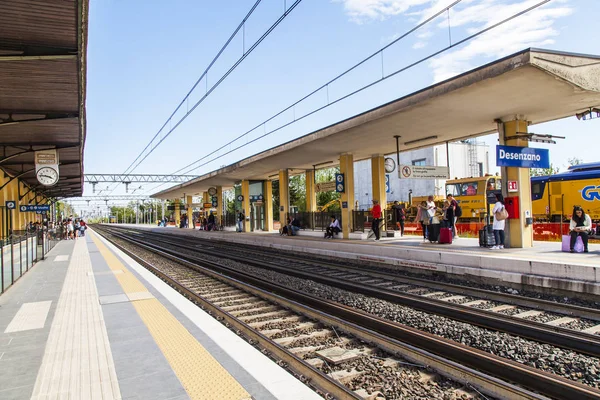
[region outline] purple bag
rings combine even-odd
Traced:
[[[562,238],[562,251],[565,252],[569,252],[570,250],[570,235],[563,235]],[[582,253],[584,249],[582,238],[578,236],[574,247],[574,251],[577,253]]]

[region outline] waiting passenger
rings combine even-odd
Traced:
[[[503,195],[499,193],[495,195],[497,200],[492,211],[493,216],[494,214],[493,229],[495,241],[496,244],[490,249],[504,249],[505,231],[504,233],[505,226],[505,222],[506,216],[502,217],[501,214],[506,212]]]
[[[454,208],[449,200],[445,200],[443,209],[444,213],[443,221],[444,227],[453,229],[452,230],[454,236]]]
[[[245,217],[243,213],[239,210],[237,210],[237,232],[243,232],[244,230],[244,223]]]
[[[211,213],[208,218],[208,222],[207,229],[208,231],[215,230],[216,227],[215,216],[211,211]]]
[[[392,208],[394,212],[395,221],[396,223],[396,227],[401,229],[400,230],[401,236],[403,236],[405,228],[405,221],[406,215],[405,211],[404,204],[399,204],[398,201],[394,201]]]
[[[429,215],[427,211],[427,203],[423,200],[418,206],[417,217],[416,215],[415,222],[419,222],[421,226],[423,231],[423,236],[424,240],[427,240],[428,235],[427,228],[428,224],[429,226]]]
[[[291,217],[290,222],[288,226],[288,235],[293,236],[297,235],[296,234],[300,229],[300,223],[295,217]]]
[[[334,215],[331,216],[331,221],[330,225],[326,228],[325,239],[329,238],[333,239],[334,235],[334,234],[340,233],[341,229],[339,222]]]
[[[591,219],[589,215],[585,214],[584,210],[579,206],[574,206],[572,217],[570,223],[570,252],[573,253],[576,241],[579,235],[582,239],[585,253],[589,252],[588,251],[588,238],[592,231],[592,224]]]

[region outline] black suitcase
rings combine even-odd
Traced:
[[[485,225],[484,228],[479,231],[479,246],[482,247],[490,247],[495,245],[495,238],[493,233],[493,229],[491,225]]]
[[[433,243],[434,242],[438,242],[440,233],[441,224],[431,224],[427,226],[428,230],[428,240]]]

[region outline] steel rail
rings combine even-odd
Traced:
[[[411,294],[388,290],[380,287],[327,276],[316,273],[286,268],[272,262],[263,260],[258,261],[245,256],[239,256],[231,252],[221,252],[202,249],[204,254],[224,258],[260,268],[266,268],[280,273],[314,281],[341,289],[354,292],[449,318],[485,328],[513,334],[533,340],[572,350],[600,358],[600,336],[594,335],[559,327],[550,326],[539,322],[516,318],[506,315],[429,298]],[[173,245],[185,250],[198,251],[198,247],[192,247],[161,238],[161,243]],[[143,230],[141,235],[147,235]]]
[[[202,261],[203,264],[211,265],[210,269],[134,240],[119,233],[108,233],[160,256],[180,264],[185,268],[189,268],[217,279],[315,320],[322,322],[370,343],[373,343],[384,350],[412,361],[433,368],[440,374],[475,388],[487,394],[507,399],[549,400],[547,397],[527,390],[431,353],[424,350],[388,337],[359,325],[341,319],[275,293],[271,290],[255,286],[237,278],[225,275],[212,269],[220,266],[214,263]],[[211,312],[243,332],[246,337],[254,340],[298,372],[303,372],[302,376],[312,382],[316,382],[316,387],[325,386],[319,381],[324,375],[330,384],[338,386],[337,382],[333,381],[310,365],[307,365],[296,356],[229,314],[188,289],[183,285],[161,271],[130,250],[106,237],[113,244],[167,283],[178,290],[191,300],[204,306]],[[359,398],[353,392],[346,396],[339,396],[336,398]],[[325,392],[325,398],[331,399],[326,395],[335,392]]]
[[[375,270],[355,267],[316,258],[309,258],[281,250],[287,259],[296,260],[303,263],[312,262],[329,268],[358,273],[380,278],[393,279],[400,282],[420,286],[425,286],[436,289],[444,290],[455,293],[468,295],[484,299],[536,309],[600,321],[600,310],[575,305],[558,303],[548,300],[525,297],[506,293],[500,293],[490,290],[463,286],[456,284],[434,281],[424,278],[403,276]],[[242,243],[233,244],[220,239],[192,237],[185,235],[176,235],[186,241],[191,242],[205,241],[212,244],[218,242],[219,246],[238,249],[242,248],[246,251],[263,254],[271,258],[272,254],[268,253],[273,249],[262,249]],[[138,229],[139,231],[159,237],[164,237],[168,235],[146,230]],[[417,268],[417,265],[413,265],[408,261],[403,261],[403,266],[410,268]],[[417,263],[421,265],[436,265],[433,263]],[[389,270],[395,266],[383,266]],[[120,227],[116,229],[131,229]]]
[[[197,264],[208,265],[215,271],[235,279],[244,284],[281,296],[318,311],[367,329],[391,339],[419,348],[448,360],[461,364],[508,382],[516,382],[526,388],[556,399],[573,400],[600,399],[600,391],[589,386],[500,357],[480,350],[474,349],[456,342],[381,318],[332,301],[321,299],[281,285],[264,281],[252,275],[215,263],[189,256],[183,257],[172,250],[118,233],[108,233],[155,253],[159,252],[163,256],[168,255],[171,260],[183,263],[188,266],[198,268]]]

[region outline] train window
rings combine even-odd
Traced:
[[[534,198],[539,198],[543,196],[544,191],[545,187],[545,182],[535,182],[537,183],[533,183],[531,188],[532,192],[532,195],[536,197]]]
[[[469,182],[467,183],[462,184],[461,189],[461,195],[464,196],[472,196],[477,195],[478,182]]]
[[[447,184],[446,187],[446,194],[450,194],[456,197],[461,195],[461,185],[459,184]]]

